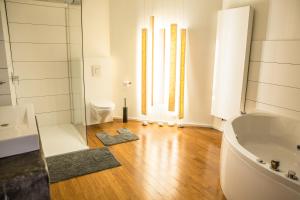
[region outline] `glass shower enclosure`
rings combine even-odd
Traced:
[[[16,99],[16,104],[33,104],[35,110],[40,132],[41,141],[43,150],[46,157],[80,150],[87,149],[85,102],[82,38],[82,28],[81,1],[77,0],[13,0],[15,1],[5,0],[5,4],[9,37],[12,71],[12,76],[15,77],[14,84],[14,91]]]

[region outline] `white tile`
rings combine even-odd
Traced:
[[[19,43],[13,43],[11,44],[12,52],[12,60],[15,61],[67,61],[67,53],[66,44],[39,44]]]
[[[69,48],[70,58],[72,61],[78,61],[82,60],[82,45],[80,44],[69,44]]]
[[[83,74],[83,68],[82,61],[72,61],[70,62],[71,76],[73,78],[81,78],[82,80]],[[80,82],[82,82],[81,80]]]
[[[251,56],[250,60],[253,61],[276,62],[281,63],[300,64],[300,58],[299,54],[300,50],[300,42],[299,40],[297,41],[253,41],[252,43],[251,52]]]
[[[68,78],[64,79],[54,79],[34,80],[21,80],[19,84],[16,86],[17,96],[18,98],[23,97],[31,97],[44,96],[62,94],[68,94],[69,92],[69,82]]]
[[[8,80],[6,83],[5,81],[5,83],[0,85],[0,95],[10,94],[10,88]]]
[[[270,3],[268,14],[267,36],[267,40],[283,40],[300,39],[300,1],[298,0],[271,0]]]
[[[65,78],[69,76],[68,73],[68,62],[14,62],[14,72],[21,80],[24,79],[36,79],[55,78]]]
[[[37,5],[33,5],[21,3],[7,2],[7,8],[8,22],[27,23],[35,24],[56,25],[65,25],[65,9],[63,8],[52,7],[46,6]]]
[[[251,62],[249,68],[250,66],[249,73],[249,80],[267,83],[271,83],[273,84],[287,86],[300,88],[300,65],[283,64],[271,63],[255,62]]]
[[[11,42],[22,42],[41,43],[66,43],[66,27],[60,26],[35,25],[29,24],[25,24],[11,23],[9,24],[10,32],[10,36]]]
[[[9,94],[5,95],[0,95],[0,106],[12,105],[11,104],[11,95]]]
[[[70,110],[70,97],[67,93],[67,95],[60,95],[52,96],[38,97],[26,98],[22,98],[18,99],[18,103],[21,104],[27,104],[31,103],[35,106],[34,107],[36,113],[41,113],[59,111]]]
[[[269,84],[260,83],[254,82],[249,81],[248,84],[247,95],[247,99],[250,100],[256,101],[267,104],[292,110],[296,111],[300,111],[300,89],[291,88],[289,87],[277,86]]]
[[[59,112],[55,112],[47,113],[37,114],[37,118],[39,126],[49,126],[62,124],[66,124],[71,122],[71,111],[61,111]]]
[[[300,112],[293,111],[291,110],[278,107],[253,101],[247,100],[246,103],[246,111],[247,113],[256,112],[264,112],[277,114],[286,116],[291,117],[296,119],[300,119]]]
[[[6,82],[2,84],[0,84],[0,94],[10,94],[10,88],[9,83],[8,70],[6,69],[0,69],[0,81]]]
[[[4,41],[4,31],[3,31],[2,23],[3,23],[1,18],[0,18],[0,41]],[[1,17],[1,16],[0,16]]]
[[[36,0],[6,0],[7,2],[11,2],[20,3],[36,5],[52,7],[65,8],[67,7],[67,4],[60,2],[60,3],[56,3],[51,0],[46,1]],[[58,0],[58,2],[61,1],[59,0]]]
[[[55,112],[47,113],[37,114],[38,125],[42,127],[44,126],[48,126],[62,124],[66,124],[71,122],[71,112],[69,111],[61,111],[59,112]]]
[[[7,81],[9,79],[8,74],[8,69],[0,69],[0,81]]]
[[[76,27],[81,27],[81,12],[80,5],[78,5],[77,8],[73,9],[75,8],[70,8],[68,9],[67,22],[67,26],[75,27],[78,26]]]
[[[82,31],[81,27],[69,27],[67,28],[69,40],[68,43],[75,44],[80,44],[81,46],[82,42]]]
[[[8,43],[9,39],[8,34],[7,22],[5,6],[4,1],[1,0],[0,3],[0,19],[1,17],[0,22],[0,40],[7,41]]]
[[[4,41],[0,41],[0,68],[7,68],[7,59],[5,47],[5,43]]]

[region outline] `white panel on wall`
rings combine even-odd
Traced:
[[[268,17],[267,36],[268,40],[279,40],[300,39],[300,1],[298,0],[283,0],[285,1],[277,0],[271,0],[273,1],[269,1]]]
[[[9,81],[6,79],[0,79],[0,82],[4,81],[3,82],[5,83],[0,84],[0,94],[3,94],[1,95],[6,94],[10,94],[10,88]],[[7,71],[6,74],[3,74],[7,76]],[[2,71],[1,69],[0,74]]]
[[[7,95],[0,95],[0,104],[1,106],[10,105],[12,104],[11,97],[11,95],[9,94]]]
[[[16,87],[18,98],[23,97],[31,97],[44,96],[62,94],[68,94],[69,92],[69,80],[70,79],[67,78],[63,79],[53,79],[33,80],[21,80],[17,87]]]
[[[38,97],[22,98],[18,99],[18,103],[20,104],[24,104],[33,103],[35,110],[36,113],[43,113],[47,112],[47,113],[51,112],[60,111],[70,110],[70,99],[68,94],[66,95],[56,95],[52,96]]]
[[[19,76],[20,79],[37,79],[56,78],[66,78],[69,76],[68,73],[68,63],[66,62],[14,62],[14,71],[15,75]]]
[[[278,85],[291,87],[300,88],[300,77],[299,79],[300,71],[300,65],[288,64],[269,63],[259,62],[252,62],[250,63],[249,76],[249,80],[257,82],[268,83]]]
[[[0,67],[0,81],[8,81],[9,77],[8,79],[8,70],[3,68],[2,70]]]
[[[250,100],[247,100],[246,103],[246,111],[249,112],[269,112],[277,114],[283,115],[294,118],[299,119],[300,119],[300,112],[299,112],[292,110],[276,106],[271,105],[264,103],[262,103]]]
[[[81,27],[81,9],[80,7],[75,5],[75,6],[70,5],[68,11],[68,16],[67,14],[68,20],[68,24],[66,24],[70,27]]]
[[[65,26],[65,9],[63,8],[52,7],[37,5],[32,5],[23,3],[19,3],[11,2],[8,1],[6,5],[7,5],[8,22],[26,23],[33,24],[57,25]]]
[[[0,41],[0,68],[7,68],[7,57],[5,49],[5,43],[4,41]]]
[[[39,44],[19,43],[13,43],[11,44],[12,52],[12,60],[15,61],[67,61],[67,48],[66,44]]]
[[[219,11],[218,16],[218,22],[216,46],[214,74],[213,86],[212,107],[211,112],[214,116],[225,119],[228,119],[236,115],[239,115],[241,111],[244,111],[245,96],[247,80],[250,45],[252,30],[253,11],[250,6]]]
[[[39,123],[39,126],[49,126],[53,125],[62,124],[70,123],[71,121],[71,112],[69,111],[62,111],[58,112],[54,112],[48,113],[37,114],[37,119]]]
[[[57,26],[39,25],[27,24],[11,23],[9,24],[10,32],[10,41],[13,42],[21,42],[40,43],[66,43],[66,28],[63,26]]]
[[[270,62],[283,63],[300,64],[300,58],[299,54],[300,50],[300,41],[290,40],[287,40],[283,41],[254,41],[252,42],[251,53],[251,61],[257,61]]]
[[[300,113],[300,89],[275,85],[270,84],[260,83],[249,81],[248,86],[247,95],[247,99],[254,101],[271,105],[296,111]]]
[[[4,41],[4,33],[3,28],[1,15],[0,16],[0,41]],[[1,14],[1,11],[0,13]]]

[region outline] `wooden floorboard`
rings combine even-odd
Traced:
[[[209,200],[226,200],[220,187],[219,178],[219,163],[221,140],[221,133],[212,129],[206,128],[198,128],[188,127],[184,128],[168,127],[159,127],[155,124],[147,126],[142,126],[140,122],[132,121],[126,124],[117,121],[115,122],[92,126],[88,127],[88,145],[92,148],[103,147],[102,143],[95,136],[96,132],[103,131],[113,134],[117,134],[116,130],[123,127],[128,128],[139,136],[141,140],[116,145],[109,147],[110,150],[122,166],[79,177],[53,184],[51,184],[51,197],[55,200],[67,200],[120,199],[136,199],[140,200],[147,199],[155,200],[166,199],[183,199],[188,200],[192,199]]]

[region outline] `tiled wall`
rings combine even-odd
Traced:
[[[72,119],[72,123],[77,125],[76,127],[82,126],[85,122],[85,114],[84,110],[85,108],[84,103],[83,84],[82,86],[83,80],[83,71],[82,48],[82,40],[81,17],[81,5],[69,5],[66,11],[67,13],[67,30],[68,36],[67,34],[68,51],[70,75],[70,94],[72,102],[71,105]],[[83,137],[85,137],[85,133],[80,130],[78,131],[83,133]]]
[[[300,50],[300,0],[248,0],[244,1],[236,0],[223,0],[223,9],[250,5],[255,9],[253,31],[250,62],[246,102],[246,111],[250,112],[258,110],[276,113],[300,119],[300,58],[299,54]]]
[[[69,72],[68,67],[68,57],[66,23],[66,13],[64,4],[59,4],[35,1],[7,0],[6,2],[11,46],[12,52],[12,59],[15,72],[15,75],[19,76],[19,82],[16,86],[17,99],[18,103],[33,103],[36,111],[40,126],[71,122]]]
[[[290,116],[300,119],[300,44],[300,0],[288,0],[284,1],[276,0],[270,0],[265,15],[260,15],[262,13],[258,13],[256,20],[263,20],[263,16],[266,16],[266,30],[263,35],[256,23],[254,24],[254,28],[259,30],[254,30],[254,37],[252,43],[248,83],[246,107],[248,111],[252,111],[256,109],[268,111]]]

